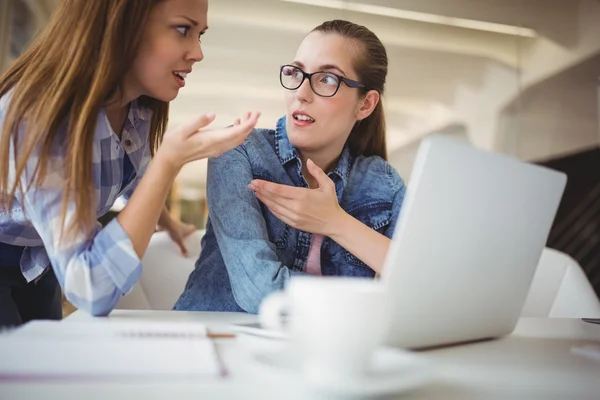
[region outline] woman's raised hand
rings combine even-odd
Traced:
[[[243,143],[246,138],[254,128],[260,116],[260,112],[248,112],[244,117],[236,119],[234,125],[221,129],[208,129],[207,126],[215,119],[215,114],[210,113],[202,115],[181,126],[168,130],[164,135],[162,143],[158,150],[156,157],[165,161],[175,168],[180,168],[188,162],[217,156]]]

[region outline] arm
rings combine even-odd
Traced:
[[[64,241],[60,236],[64,178],[62,171],[62,157],[54,157],[49,165],[53,167],[40,187],[32,186],[23,196],[21,203],[25,206],[28,217],[41,238],[57,277],[67,297],[74,305],[95,315],[105,315],[109,313],[122,295],[130,290],[140,276],[141,270],[140,259],[145,251],[164,205],[170,187],[181,166],[187,162],[213,155],[238,144],[254,127],[258,115],[254,114],[242,124],[233,128],[212,131],[199,129],[212,121],[214,116],[202,116],[182,127],[166,133],[164,141],[127,205],[120,214],[103,229],[97,227],[91,232],[79,231]],[[29,157],[26,173],[21,176],[23,187],[28,187],[32,173],[37,168],[38,157]],[[76,206],[72,201],[68,206],[66,216],[67,223],[72,220]]]
[[[175,222],[171,216],[169,211],[166,205],[165,205],[159,217],[158,224],[162,228],[166,229],[172,225]],[[125,201],[125,205],[128,202],[138,185],[138,182],[131,185],[122,193],[120,197]]]
[[[173,218],[165,204],[159,217],[158,224],[159,230],[165,230],[173,241],[179,248],[183,257],[188,257],[189,255],[186,243],[185,242],[186,238],[197,230],[196,225],[185,223]],[[134,191],[135,187],[137,187],[137,181],[135,185],[131,185],[120,197],[127,203]]]
[[[173,183],[174,179],[182,166],[189,162],[217,155],[234,147],[243,141],[254,127],[260,114],[256,113],[248,113],[244,119],[243,123],[221,130],[201,130],[215,118],[214,114],[202,116],[181,127],[166,132],[161,145],[145,175],[136,188],[127,205],[117,218],[126,233],[130,237],[137,256],[141,258],[144,253],[162,212],[169,190]]]
[[[198,228],[193,224],[185,223],[173,218],[165,205],[160,215],[158,222],[159,227],[167,232],[172,241],[180,248],[181,253],[184,257],[188,257],[189,253],[185,242],[186,238],[195,232]]]
[[[366,264],[377,273],[379,274],[383,268],[391,240],[385,236],[367,226],[342,210],[338,218],[332,225],[329,237],[349,252]]]
[[[158,224],[161,227],[167,230],[169,229],[169,228],[173,223],[174,222],[169,212],[169,211],[165,205],[162,210],[159,217]]]
[[[392,238],[398,219],[405,194],[406,188],[398,177],[401,186],[394,196],[392,208],[392,219],[384,234],[377,232],[356,219],[342,210],[336,222],[332,224],[330,237],[341,246],[365,263],[378,274],[382,272]]]
[[[135,183],[131,185],[122,193],[120,197],[126,202],[124,203],[128,202],[136,188],[138,184],[138,182],[135,182]]]
[[[118,218],[113,220],[102,230],[98,225],[92,233],[79,232],[61,241],[61,208],[63,195],[62,180],[54,170],[51,179],[46,179],[42,187],[33,187],[25,193],[22,200],[29,219],[40,236],[60,284],[68,300],[78,307],[94,315],[107,315],[114,307],[122,295],[128,292],[138,279],[141,273],[140,259],[152,234],[169,187],[169,182],[174,178],[176,171],[155,160],[142,180],[139,189]],[[67,212],[67,221],[71,218],[75,210],[75,203],[70,203]],[[36,160],[32,160],[30,165],[34,169]],[[141,201],[145,195],[149,201]]]
[[[208,165],[207,196],[210,217],[221,253],[227,269],[234,297],[239,306],[248,312],[256,313],[263,298],[271,292],[283,289],[287,281],[294,275],[304,275],[306,273],[292,270],[281,263],[275,251],[275,245],[270,242],[265,221],[259,203],[248,185],[253,178],[251,166],[243,147],[239,147],[216,158],[210,159]]]
[[[321,234],[327,236],[365,263],[377,273],[381,272],[386,258],[394,228],[397,221],[404,196],[405,188],[399,176],[397,178],[397,190],[394,198],[391,224],[383,235],[372,229],[348,214],[339,206],[334,185],[330,178],[317,166],[309,159],[306,164],[310,173],[317,181],[319,187],[315,189],[297,188],[259,180],[253,180],[250,186],[256,193],[257,198],[263,202],[277,217],[289,225],[301,230],[308,232]]]
[[[143,256],[160,217],[165,208],[164,205],[170,189],[176,176],[180,168],[162,158],[159,150],[154,160],[151,163],[146,173],[139,183],[124,209],[119,214],[117,218],[126,233],[131,239],[136,255],[140,258]]]

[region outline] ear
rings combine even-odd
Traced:
[[[362,120],[368,117],[373,111],[379,102],[380,100],[380,94],[375,90],[371,90],[359,101],[359,108],[358,108],[355,116],[358,121]]]

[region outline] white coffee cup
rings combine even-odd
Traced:
[[[363,375],[368,368],[371,356],[384,337],[385,321],[383,305],[384,290],[382,285],[377,281],[360,278],[326,277],[293,277],[286,291],[271,294],[261,304],[259,317],[262,325],[271,329],[285,329],[290,333],[292,348],[300,358],[305,378],[313,382],[321,382],[342,381]],[[289,326],[284,326],[282,314],[289,313]]]

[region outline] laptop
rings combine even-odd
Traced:
[[[408,348],[424,348],[498,337],[511,333],[516,325],[566,184],[566,176],[562,173],[516,160],[510,157],[480,150],[465,142],[440,136],[432,136],[423,140],[418,151],[399,219],[381,276],[381,282],[386,286],[389,329],[386,344]]]

